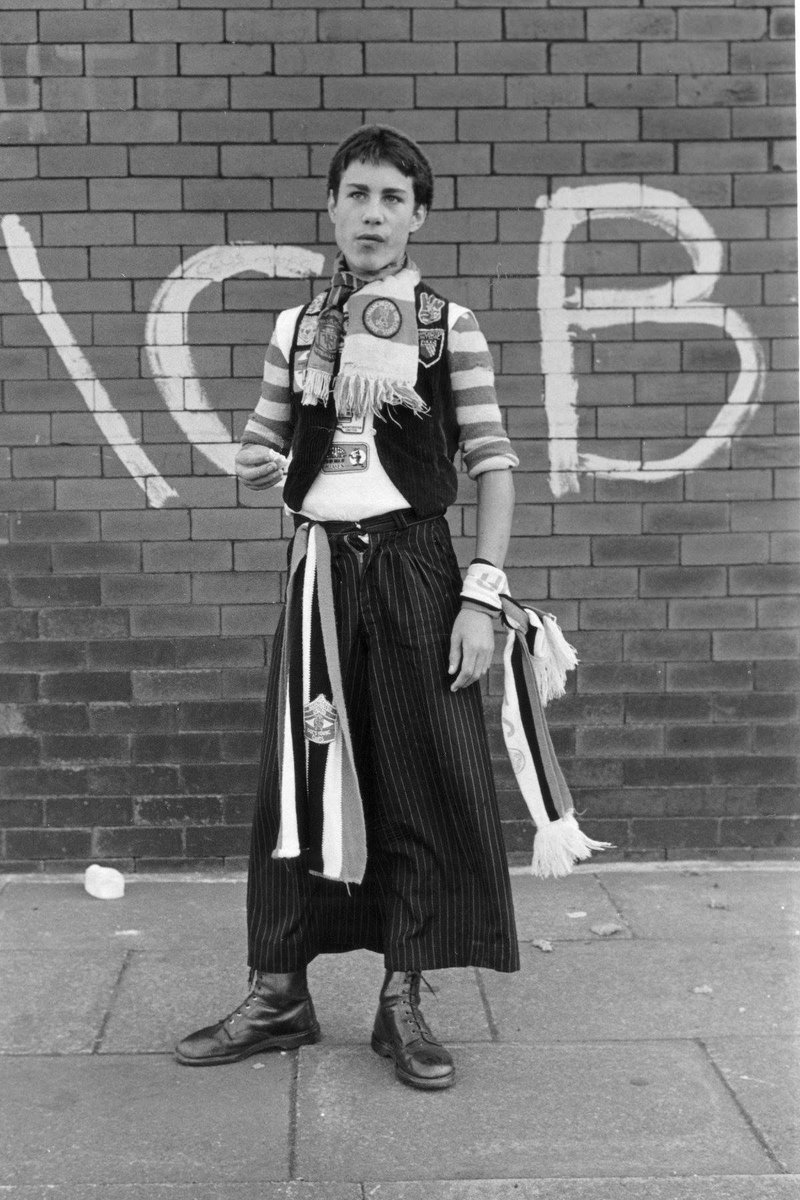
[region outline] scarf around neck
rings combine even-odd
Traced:
[[[379,278],[366,281],[348,269],[343,254],[336,258],[330,289],[321,312],[305,375],[302,400],[303,405],[325,404],[332,393],[338,415],[362,416],[369,413],[380,417],[385,406],[403,406],[420,416],[429,410],[415,389],[419,358],[415,302],[415,288],[421,277],[417,268],[407,257],[399,268],[390,268]]]

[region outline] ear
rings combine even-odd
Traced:
[[[337,200],[333,191],[329,189],[327,205],[327,209],[330,219],[335,222],[336,216],[336,210]]]
[[[413,233],[419,230],[425,222],[428,212],[427,206],[420,204],[414,210],[410,225],[410,232]]]

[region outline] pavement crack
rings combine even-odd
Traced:
[[[477,987],[483,1007],[492,1042],[498,1042],[500,1039],[499,1030],[495,1021],[483,979],[480,970],[474,967]]]
[[[612,907],[618,919],[629,933],[631,938],[635,939],[636,935],[615,900],[611,892],[599,874],[595,873],[594,877],[598,885]]]
[[[295,1180],[297,1176],[297,1153],[299,1076],[301,1056],[301,1050],[299,1047],[294,1056],[294,1061],[292,1065],[292,1074],[289,1097],[288,1159],[288,1180]]]
[[[116,979],[97,1034],[92,1045],[91,1054],[99,1053],[113,1008],[121,987],[122,981],[135,952],[135,948],[127,948]]]
[[[766,1137],[740,1099],[724,1073],[718,1065],[705,1042],[698,1038],[696,1042],[706,1058],[713,1071],[732,1100],[752,1134],[762,1148],[777,1172],[784,1175],[790,1174],[789,1169],[774,1152]]]

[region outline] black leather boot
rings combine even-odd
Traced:
[[[420,972],[387,972],[382,989],[371,1042],[374,1051],[384,1057],[394,1059],[396,1078],[408,1085],[427,1090],[443,1089],[452,1086],[455,1081],[455,1071],[453,1061],[449,1053],[437,1040],[427,1025],[419,1009]]]
[[[303,1044],[317,1042],[320,1031],[307,985],[306,970],[302,970],[288,974],[273,974],[257,971],[252,989],[246,1000],[230,1014],[215,1024],[196,1031],[179,1042],[175,1050],[177,1061],[183,1065],[208,1066],[236,1062],[258,1053],[274,1049],[293,1049]]]

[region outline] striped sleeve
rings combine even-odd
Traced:
[[[459,429],[459,442],[468,474],[473,479],[485,471],[517,467],[519,461],[504,430],[495,391],[493,363],[486,341],[474,315],[470,310],[451,304],[450,308],[456,318],[449,331],[448,344],[448,361]]]
[[[292,441],[293,421],[288,361],[296,323],[301,307],[282,311],[277,318],[272,336],[266,352],[260,397],[255,409],[247,421],[242,438],[242,444],[256,443],[267,446],[287,455]]]

